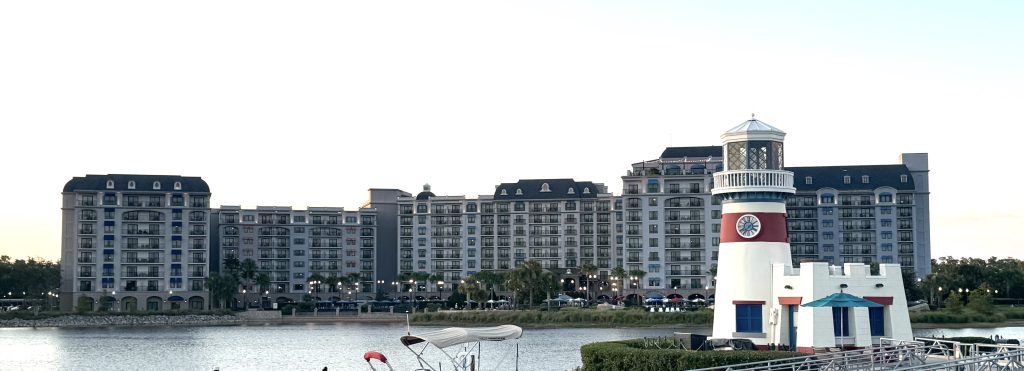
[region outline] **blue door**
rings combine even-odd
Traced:
[[[795,309],[793,305],[788,305],[788,321],[789,351],[796,351],[796,332],[794,324],[794,309]]]

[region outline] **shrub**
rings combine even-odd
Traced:
[[[417,313],[411,317],[411,322],[425,324],[507,324],[543,326],[548,325],[594,325],[609,326],[692,325],[707,325],[713,322],[713,311],[702,311],[667,313],[649,313],[639,310],[623,310],[601,311],[586,309],[579,310],[542,311],[538,310],[520,311],[463,311],[428,313]]]
[[[940,324],[949,323],[961,323],[984,322],[993,323],[1004,322],[1008,316],[1001,313],[990,314],[980,313],[970,310],[963,310],[958,312],[946,311],[922,312],[914,312],[910,313],[910,318],[912,323],[936,323]]]
[[[802,356],[802,354],[793,352],[743,351],[695,351],[676,349],[643,349],[643,341],[634,339],[622,341],[604,342],[587,344],[581,347],[581,352],[583,364],[582,371],[661,371],[684,370],[713,367]]]
[[[995,344],[996,342],[990,338],[982,337],[953,337],[945,339],[947,340],[955,341],[963,343],[974,344],[978,343],[985,344]]]

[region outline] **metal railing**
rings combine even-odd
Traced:
[[[882,338],[879,346],[856,350],[831,352],[762,362],[757,362],[703,369],[699,371],[752,370],[935,370],[965,370],[974,371],[997,370],[1015,370],[1024,369],[1024,346],[1005,344],[967,344],[949,340],[921,338],[911,341]]]

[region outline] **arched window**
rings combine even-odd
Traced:
[[[501,195],[503,196],[507,196],[507,191],[505,189],[501,189],[500,194]]]
[[[518,196],[523,195],[522,191],[519,187],[518,189],[517,187],[515,195],[516,194]]]
[[[540,193],[541,192],[551,192],[550,188],[548,183],[543,183],[541,187]]]
[[[106,188],[109,189],[113,189],[114,187],[114,181],[112,180],[108,180],[106,183]]]
[[[589,194],[591,193],[589,187],[585,187],[583,191],[583,194]]]
[[[567,193],[570,194],[575,194],[574,188],[571,187],[569,188]]]
[[[181,190],[182,187],[181,182],[175,182],[173,186],[174,190]]]
[[[161,187],[161,185],[159,181],[155,181],[153,184],[153,189],[155,190],[159,190]]]
[[[134,189],[136,188],[136,184],[135,181],[129,181],[128,184],[128,189]]]

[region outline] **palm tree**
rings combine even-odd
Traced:
[[[248,288],[250,292],[252,288],[252,283],[257,273],[257,266],[255,261],[247,258],[240,263],[239,277],[244,285],[243,290]],[[245,294],[243,294],[242,300],[244,308],[248,308],[248,306]]]
[[[439,296],[440,296],[441,286],[438,282],[443,282],[445,278],[444,274],[442,273],[435,273],[431,275],[430,275],[428,279],[429,280],[428,284],[428,288],[430,283],[434,284]]]
[[[419,283],[422,282],[427,283],[430,277],[430,274],[423,272],[417,272],[412,274],[413,279],[415,288],[414,287],[415,291],[419,292]],[[430,286],[426,284],[424,284],[425,288]]]
[[[631,277],[635,277],[636,279],[636,286],[637,286],[634,290],[634,295],[636,290],[640,287],[640,284],[643,280],[647,273],[646,271],[640,270],[633,270],[629,272],[629,273]],[[637,300],[637,303],[640,304],[639,297],[635,297],[634,300]]]
[[[205,282],[207,288],[210,292],[212,301],[220,304],[222,300],[225,308],[229,306],[227,302],[235,294],[239,284],[236,277],[228,273],[223,273],[221,274],[213,274]]]
[[[471,275],[461,282],[458,288],[459,292],[466,296],[469,300],[473,300],[479,303],[486,297],[487,292],[483,289],[482,284],[475,276]]]
[[[528,295],[531,307],[535,302],[535,294],[543,294],[547,289],[543,283],[544,279],[543,275],[545,271],[537,260],[529,260],[511,272],[513,279],[510,280],[518,289]]]
[[[590,282],[591,282],[590,277],[598,273],[598,268],[590,262],[585,262],[581,267],[581,273],[585,275],[586,283],[586,290],[587,298],[589,301],[589,296],[592,291],[596,296],[596,292],[593,291]]]
[[[265,292],[269,293],[269,288],[271,284],[271,278],[269,274],[264,272],[260,272],[256,277],[256,282],[259,287],[259,291],[262,293]],[[263,305],[261,299],[261,307]]]
[[[618,267],[613,268],[611,272],[612,276],[617,280],[619,285],[619,289],[622,290],[623,296],[625,295],[625,290],[626,288],[624,282],[626,278],[626,273],[625,269],[621,266],[616,266]]]

